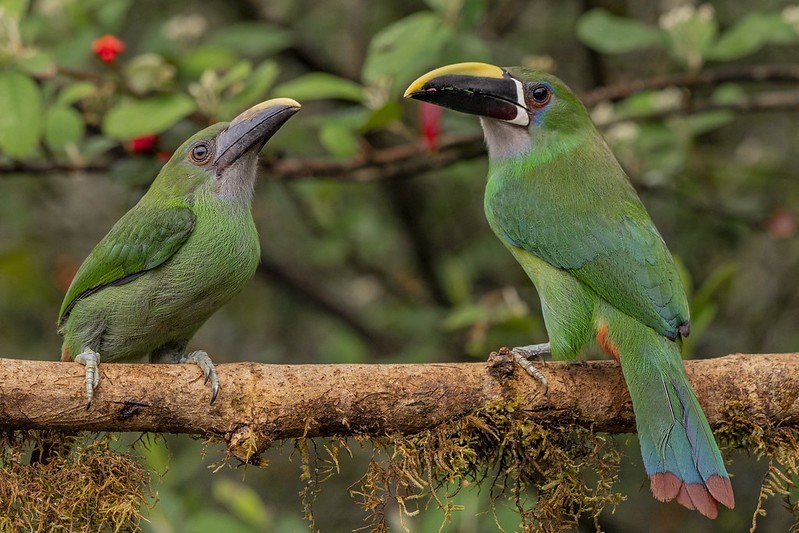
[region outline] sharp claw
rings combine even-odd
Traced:
[[[93,398],[94,389],[96,388],[99,383],[99,372],[98,365],[100,361],[100,355],[92,350],[86,349],[83,353],[79,354],[74,360],[79,363],[85,365],[85,383],[87,403],[86,408],[87,412],[90,409]]]
[[[531,358],[537,358],[542,361],[541,355],[550,352],[550,347],[548,343],[544,344],[513,348],[511,351],[515,359],[524,370],[545,387],[545,395],[548,391],[548,381],[542,372],[533,365],[530,361]]]
[[[210,381],[212,388],[212,395],[210,403],[213,404],[218,396],[219,386],[217,375],[214,365],[207,353],[203,351],[195,351],[179,359],[180,363],[191,363],[196,364],[201,368],[204,375],[204,384],[208,384]]]

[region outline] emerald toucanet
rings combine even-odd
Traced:
[[[660,501],[674,500],[711,518],[717,517],[717,502],[733,509],[734,497],[729,477],[705,416],[687,380],[681,357],[681,338],[689,334],[689,308],[673,259],[626,175],[591,120],[584,106],[566,85],[552,74],[521,68],[503,68],[480,63],[464,63],[435,69],[413,82],[404,96],[479,116],[488,148],[489,171],[484,204],[489,225],[536,285],[550,343],[513,350],[528,371],[534,368],[524,357],[550,351],[555,358],[573,358],[593,336],[604,351],[619,361],[632,399],[643,460],[654,496]]]
[[[188,341],[212,314],[241,290],[254,273],[260,258],[259,240],[250,209],[256,176],[258,154],[265,144],[300,107],[296,100],[279,98],[261,103],[240,114],[229,123],[218,123],[195,134],[178,148],[137,204],[121,218],[95,247],[78,270],[64,299],[58,319],[59,331],[63,336],[62,361],[74,360],[85,365],[87,409],[91,403],[99,379],[98,362],[129,362],[190,363],[199,365],[212,387],[211,403],[217,398],[219,383],[211,358],[203,351],[185,352]]]

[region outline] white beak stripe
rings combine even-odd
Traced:
[[[515,83],[517,91],[517,114],[515,118],[507,122],[509,122],[516,125],[525,126],[529,125],[530,119],[526,109],[526,104],[524,96],[523,86],[521,82],[515,78],[511,78],[514,83]]]

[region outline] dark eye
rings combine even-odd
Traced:
[[[531,93],[534,101],[542,104],[547,102],[550,98],[551,94],[549,89],[545,86],[540,85],[533,88]]]
[[[201,141],[196,144],[190,149],[189,156],[192,162],[199,165],[204,165],[210,160],[212,151],[211,147],[207,141]]]

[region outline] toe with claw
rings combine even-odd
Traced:
[[[543,373],[532,364],[531,360],[535,359],[543,362],[542,356],[550,353],[550,346],[548,342],[543,344],[532,345],[513,348],[511,351],[515,359],[526,372],[542,384],[545,388],[545,392],[548,391],[548,382]]]
[[[180,358],[178,362],[188,364],[196,364],[202,369],[205,379],[206,384],[210,381],[212,388],[212,395],[210,403],[213,404],[218,396],[219,388],[219,384],[216,369],[211,359],[205,351],[194,351]]]
[[[85,380],[87,404],[85,409],[89,410],[93,399],[94,391],[99,382],[99,370],[98,366],[100,362],[100,354],[87,348],[84,352],[75,357],[74,361],[84,365],[85,367]]]

